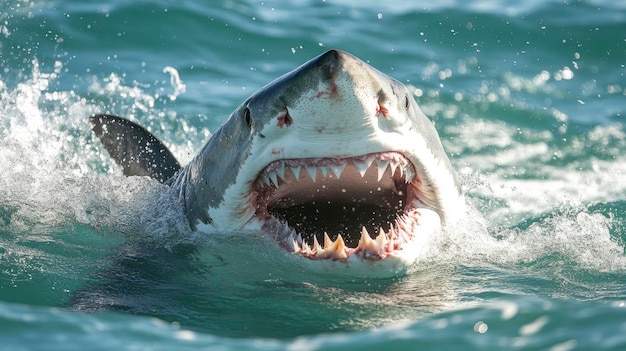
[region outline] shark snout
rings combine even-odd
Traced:
[[[260,134],[267,137],[264,141],[268,142],[267,151],[275,157],[308,157],[312,155],[344,157],[383,151],[389,149],[391,145],[398,145],[397,141],[390,140],[390,136],[401,133],[408,128],[407,110],[413,99],[402,84],[385,75],[359,59],[347,53],[336,50],[331,50],[306,63],[297,69],[269,85],[269,89],[251,98],[248,103],[255,117],[260,120],[261,127]]]

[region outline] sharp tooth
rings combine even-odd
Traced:
[[[268,176],[268,174],[264,172],[260,177],[258,181],[259,185],[259,186],[263,187],[267,186],[271,186],[270,183]]]
[[[365,238],[371,240],[371,237],[370,237],[368,232],[366,228],[365,227],[364,225],[362,228],[361,234],[361,238],[362,240],[365,236]]]
[[[346,255],[345,248],[346,248],[345,243],[340,234],[339,234],[336,241],[335,240],[333,251],[335,260],[336,259],[343,259],[347,258],[347,253]]]
[[[381,228],[379,228],[379,233],[376,239],[376,242],[378,246],[378,249],[384,249],[385,246],[387,241],[386,235],[383,229]]]
[[[316,236],[314,236],[313,243],[313,251],[314,249],[315,253],[318,253],[322,251],[322,248],[320,246]]]
[[[361,168],[363,169],[357,167],[357,169],[358,169],[361,176],[363,178],[366,172],[369,167],[365,168]]]
[[[285,172],[286,166],[285,168],[285,163],[281,162],[279,167],[276,170],[276,172],[279,178],[283,180],[285,179]]]
[[[389,160],[376,160],[377,165],[378,169],[378,181],[380,182],[386,170],[389,165]]]
[[[304,243],[303,242],[303,240],[301,234],[298,234],[296,238],[297,242],[300,244]]]
[[[357,249],[359,248],[362,250],[364,250],[371,246],[371,244],[373,241],[369,235],[369,234],[367,230],[364,226],[362,227],[361,236]]]
[[[271,171],[268,176],[270,181],[271,181],[276,188],[278,188],[279,187],[277,177],[277,175],[275,171]]]
[[[334,243],[330,238],[326,232],[324,234],[324,249],[328,248],[329,247]]]
[[[352,159],[352,161],[354,165],[360,173],[363,178],[367,170],[371,165],[374,159],[374,156],[369,156],[364,160],[360,160]]]
[[[395,230],[393,225],[390,225],[390,231],[389,233],[390,239],[397,239],[398,235],[397,236],[396,230]]]
[[[321,172],[324,177],[324,179],[327,175],[328,171],[328,167],[318,167],[319,171]]]
[[[300,251],[301,249],[297,242],[294,240],[291,241],[292,245],[292,252],[295,253],[301,252]]]
[[[345,249],[345,243],[341,235],[342,234],[338,234],[338,236],[335,242],[336,249],[337,248]]]
[[[393,177],[396,171],[399,166],[399,163],[397,161],[393,160],[391,160],[389,166],[390,164],[391,170],[391,176]]]
[[[310,256],[312,253],[310,246],[305,242],[302,247],[302,251],[308,256]]]
[[[406,174],[405,179],[406,183],[409,183],[414,179],[415,175],[412,169],[408,164],[407,166],[403,167],[405,171]]]
[[[317,167],[313,166],[305,166],[306,170],[313,182],[315,182],[317,170]]]
[[[387,238],[387,234],[383,229],[382,227],[379,227],[379,233],[377,237],[377,240],[380,235],[386,236],[384,237]]]
[[[315,257],[317,258],[324,259],[331,257],[333,254],[333,250],[334,242],[330,240],[330,239],[327,233],[325,231],[324,236],[324,248],[321,248],[318,243],[318,248],[315,253]],[[317,241],[316,239],[313,240]]]
[[[293,166],[295,167],[290,167],[290,169],[294,176],[296,181],[299,181],[300,174],[302,167],[300,166]]]
[[[346,166],[346,163],[341,163],[343,164],[330,166],[330,167],[337,179],[340,179],[340,177],[342,173]]]

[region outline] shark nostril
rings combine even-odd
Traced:
[[[289,127],[293,122],[293,118],[291,117],[287,108],[285,108],[285,113],[277,118],[278,120],[278,127],[283,128],[281,127],[285,126]]]
[[[381,113],[383,117],[387,117],[388,111],[388,110],[380,99],[379,99],[377,104],[375,112],[376,116],[379,116]]]

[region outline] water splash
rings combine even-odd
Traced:
[[[49,86],[61,73],[63,64],[56,62],[52,73],[41,72],[38,60],[33,60],[30,76],[10,90],[5,83],[0,84],[0,113],[4,127],[0,133],[0,167],[8,171],[0,173],[0,211],[4,220],[0,223],[3,229],[14,232],[31,231],[43,231],[77,222],[97,228],[105,227],[126,233],[131,237],[158,240],[169,246],[182,242],[194,241],[187,222],[176,196],[169,188],[149,179],[106,175],[101,172],[120,173],[119,169],[94,140],[86,117],[100,109],[98,103],[89,102],[72,91],[53,91]],[[123,86],[114,76],[97,90],[102,94],[115,94],[123,99],[127,97],[136,98],[134,106],[142,105],[141,100],[150,102],[149,96],[140,90]]]
[[[170,75],[170,83],[173,89],[174,87],[174,92],[168,95],[171,101],[175,101],[178,96],[186,92],[186,85],[182,81],[179,76],[178,71],[174,68],[170,66],[166,66],[163,70],[163,73],[166,73]]]

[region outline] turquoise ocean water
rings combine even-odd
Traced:
[[[188,349],[331,350],[621,350],[626,349],[626,128],[626,2],[611,0],[567,1],[318,1],[77,1],[2,0],[0,8],[0,350],[184,350]],[[443,234],[408,275],[392,279],[356,279],[316,275],[289,261],[271,245],[236,232],[208,239],[189,233],[171,193],[152,180],[124,177],[89,131],[87,115],[104,112],[125,116],[145,126],[165,142],[183,163],[188,161],[240,101],[271,80],[330,48],[345,49],[411,87],[420,106],[433,119],[464,185],[472,211],[470,219]]]

